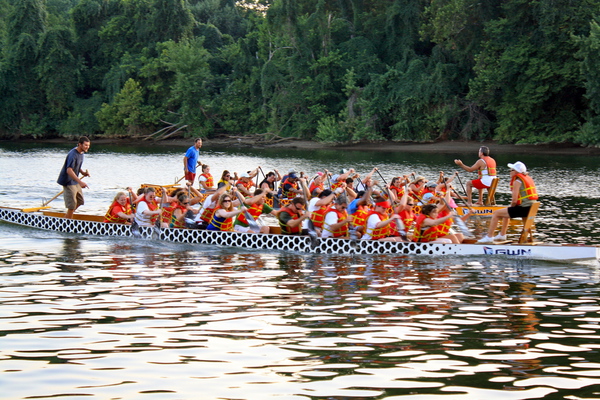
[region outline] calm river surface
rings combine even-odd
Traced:
[[[123,238],[82,237],[0,224],[0,399],[9,399],[403,399],[600,399],[600,273],[597,261],[564,264],[487,258],[378,256],[327,256],[185,245]],[[598,222],[600,159],[590,156],[493,155],[500,165],[499,203],[507,203],[508,162],[524,161],[536,181],[542,202],[535,237],[546,241],[599,244]],[[224,169],[241,172],[261,165],[264,171],[294,169],[313,173],[324,168],[334,171],[351,167],[364,174],[377,165],[386,178],[415,171],[433,180],[440,171],[454,172],[453,158],[474,163],[477,146],[460,154],[277,150],[222,150],[204,147],[201,160],[210,164],[215,177]],[[145,183],[171,184],[181,176],[184,149],[102,146],[93,144],[83,166],[91,172],[83,213],[103,214],[117,191]],[[70,146],[14,145],[0,144],[0,206],[36,206],[61,191],[55,180]],[[51,204],[63,211],[61,197]],[[462,172],[463,183],[470,176]]]

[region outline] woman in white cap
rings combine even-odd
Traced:
[[[480,239],[477,243],[491,243],[494,241],[499,241],[506,240],[506,235],[510,218],[520,218],[527,217],[531,206],[533,202],[538,199],[537,189],[533,180],[527,173],[527,169],[524,163],[517,161],[515,164],[509,163],[511,181],[510,186],[512,197],[510,207],[500,209],[493,212],[489,227],[486,235]],[[502,220],[502,225],[500,233],[496,236],[492,237],[500,220]]]

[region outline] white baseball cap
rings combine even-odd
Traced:
[[[508,166],[509,168],[514,170],[519,173],[525,173],[527,170],[525,164],[519,161],[515,162],[517,163],[511,164],[513,163],[508,163]]]

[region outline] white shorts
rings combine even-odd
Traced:
[[[250,227],[245,227],[241,225],[234,225],[234,231],[242,233],[246,233],[251,230]]]

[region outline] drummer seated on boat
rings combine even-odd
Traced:
[[[263,214],[270,214],[276,217],[279,211],[275,210],[266,203],[266,195],[269,193],[260,189],[256,189],[253,197],[244,199],[244,203],[248,206],[248,212],[256,221]],[[245,233],[269,233],[269,226],[261,226],[259,232],[255,232],[250,229],[247,218],[246,213],[240,213],[237,217],[234,223],[234,231]]]
[[[241,205],[238,199],[234,200],[231,193],[223,193],[219,198],[217,207],[214,212],[211,220],[206,229],[213,231],[233,231],[234,218],[239,214],[247,210],[242,204],[240,208],[234,208]],[[232,192],[237,189],[232,188]]]
[[[302,235],[308,234],[308,229],[302,229],[302,224],[305,219],[309,218],[309,212],[304,212],[306,203],[302,197],[294,197],[286,207],[281,208],[278,215],[278,219],[281,229],[282,234]]]
[[[152,227],[154,223],[161,213],[161,211],[156,201],[155,187],[147,187],[144,191],[144,193],[137,205],[134,219],[139,226]]]
[[[378,198],[373,210],[370,211],[366,219],[366,224],[364,229],[364,233],[361,238],[363,240],[397,241],[402,241],[403,238],[391,236],[390,224],[396,219],[400,217],[396,214],[394,214],[390,217],[386,211],[392,206],[390,202],[382,198]]]
[[[329,207],[326,213],[321,237],[326,238],[349,238],[349,228],[352,222],[352,217],[347,214],[348,202],[344,193],[335,199],[333,207]]]
[[[108,223],[112,223],[129,224],[134,218],[133,210],[127,193],[123,192],[118,192],[115,197],[104,218],[104,222]],[[137,197],[131,190],[131,188],[128,188],[131,193],[131,195]]]
[[[468,205],[472,205],[472,189],[475,188],[478,190],[479,197],[477,205],[483,205],[483,190],[490,188],[494,180],[497,179],[496,165],[496,161],[488,155],[491,153],[487,146],[482,146],[479,148],[478,155],[479,159],[470,167],[466,165],[459,159],[454,160],[455,164],[457,165],[467,172],[478,172],[478,179],[468,181],[466,189]]]

